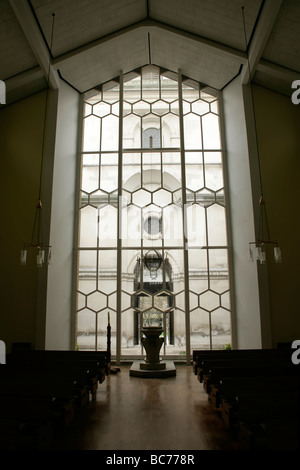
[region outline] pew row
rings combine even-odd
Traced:
[[[66,432],[69,427],[76,417],[86,408],[90,401],[95,399],[98,384],[102,384],[110,370],[110,357],[106,351],[44,351],[33,350],[29,351],[18,351],[8,355],[6,365],[1,365],[0,370],[0,449],[50,449],[56,438]]]
[[[241,449],[299,449],[300,397],[300,369],[291,362],[291,350],[283,349],[259,350],[234,350],[226,351],[222,350],[206,351],[197,350],[193,352],[193,370],[208,396],[208,400],[222,419]]]

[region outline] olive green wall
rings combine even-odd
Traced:
[[[263,191],[267,212],[271,238],[279,241],[282,252],[282,264],[276,264],[269,256],[268,267],[271,317],[273,346],[276,346],[277,342],[285,342],[300,338],[300,277],[299,270],[300,264],[299,227],[300,183],[300,105],[294,105],[290,99],[258,86],[254,86],[253,91],[262,180]]]
[[[0,313],[0,339],[6,342],[7,351],[9,352],[12,341],[22,341],[34,343],[35,335],[37,287],[38,273],[34,266],[20,267],[20,251],[24,242],[30,242],[38,194],[45,102],[45,93],[40,93],[0,110],[0,138],[1,146],[0,169],[1,214],[0,249],[1,254],[0,275],[1,302]]]

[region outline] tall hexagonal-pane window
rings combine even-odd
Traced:
[[[141,329],[143,325],[160,325],[163,329],[162,357],[190,358],[194,348],[221,348],[231,342],[231,302],[226,205],[226,183],[223,171],[223,153],[220,130],[221,116],[219,109],[217,92],[179,74],[154,66],[146,66],[97,87],[94,98],[90,96],[84,103],[80,178],[78,182],[79,215],[76,308],[76,344],[79,349],[105,349],[107,324],[111,325],[111,353],[116,359],[136,357],[143,358],[145,353],[141,341]]]

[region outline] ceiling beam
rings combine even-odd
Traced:
[[[50,53],[31,9],[27,1],[13,0],[8,0],[13,10],[23,32],[30,46],[32,51],[35,56],[47,81],[49,73],[49,86],[53,89],[58,89],[59,85],[59,79],[56,70],[51,65],[51,58]]]
[[[250,77],[252,79],[270,35],[280,10],[283,0],[265,0],[263,7],[261,12],[249,47],[247,65],[244,66],[241,72],[241,80],[243,85],[246,85],[249,81]],[[245,9],[244,12],[245,17],[247,16],[247,12]],[[250,68],[250,74],[248,73]]]
[[[37,66],[33,68],[13,76],[5,81],[6,82],[7,90],[9,91],[13,91],[17,89],[25,86],[37,80],[41,80],[44,76],[39,66]]]
[[[261,60],[257,66],[256,71],[271,76],[275,79],[281,80],[291,86],[292,82],[298,79],[299,79],[299,73],[295,71],[264,60]]]
[[[237,49],[225,45],[205,38],[193,33],[174,27],[173,27],[161,22],[149,19],[138,22],[98,39],[55,58],[53,61],[53,66],[58,68],[72,59],[80,55],[97,48],[128,33],[143,28],[149,33],[154,31],[152,30],[161,30],[178,35],[196,43],[202,50],[236,61],[240,64],[246,64],[247,60],[246,53]]]

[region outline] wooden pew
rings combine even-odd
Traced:
[[[300,371],[291,361],[291,350],[286,349],[278,350],[245,350],[235,352],[229,351],[213,351],[212,353],[205,351],[196,351],[193,357],[195,364],[194,371],[208,394],[209,399],[231,431],[238,432],[239,448],[276,448],[276,444],[282,448],[299,448],[300,398]]]
[[[291,352],[284,349],[280,350],[276,349],[246,349],[242,350],[228,350],[196,351],[193,352],[193,368],[194,372],[198,377],[199,381],[202,382],[203,376],[203,363],[210,361],[240,361],[252,359],[253,360],[268,360],[272,361],[276,359],[281,360],[290,361]]]
[[[31,361],[37,360],[44,361],[53,361],[57,360],[64,361],[68,361],[71,363],[75,364],[81,361],[89,361],[92,363],[97,363],[99,370],[99,379],[104,380],[106,375],[108,375],[110,370],[110,354],[106,351],[69,351],[47,350],[33,350],[23,354],[12,354],[12,360]],[[102,382],[99,380],[100,384]]]
[[[222,401],[232,402],[239,393],[248,391],[249,392],[264,391],[267,393],[271,394],[274,390],[279,391],[300,390],[300,378],[295,369],[289,373],[285,368],[281,370],[277,368],[275,368],[272,373],[271,369],[264,370],[260,369],[256,374],[257,370],[247,371],[242,377],[241,374],[227,373],[229,374],[220,373],[220,382],[212,386],[209,398],[215,408],[220,408]]]
[[[57,431],[64,432],[74,420],[76,413],[87,405],[89,401],[89,393],[94,398],[99,383],[103,382],[107,373],[109,373],[110,359],[106,351],[97,352],[89,351],[58,351],[16,350],[7,359],[7,363],[0,371],[0,421],[11,433],[11,445],[20,448],[27,442],[38,448],[39,444],[36,436],[45,435],[45,429],[53,429],[53,435],[56,435]],[[6,438],[7,446],[10,440]]]
[[[297,374],[298,370],[292,364],[280,363],[275,365],[266,361],[262,361],[258,362],[254,361],[246,361],[240,362],[236,361],[235,363],[227,362],[214,367],[211,363],[207,364],[207,368],[203,376],[203,388],[209,394],[212,386],[219,386],[222,379],[228,377],[241,377],[257,375],[257,376],[270,375],[280,375],[284,376]]]

